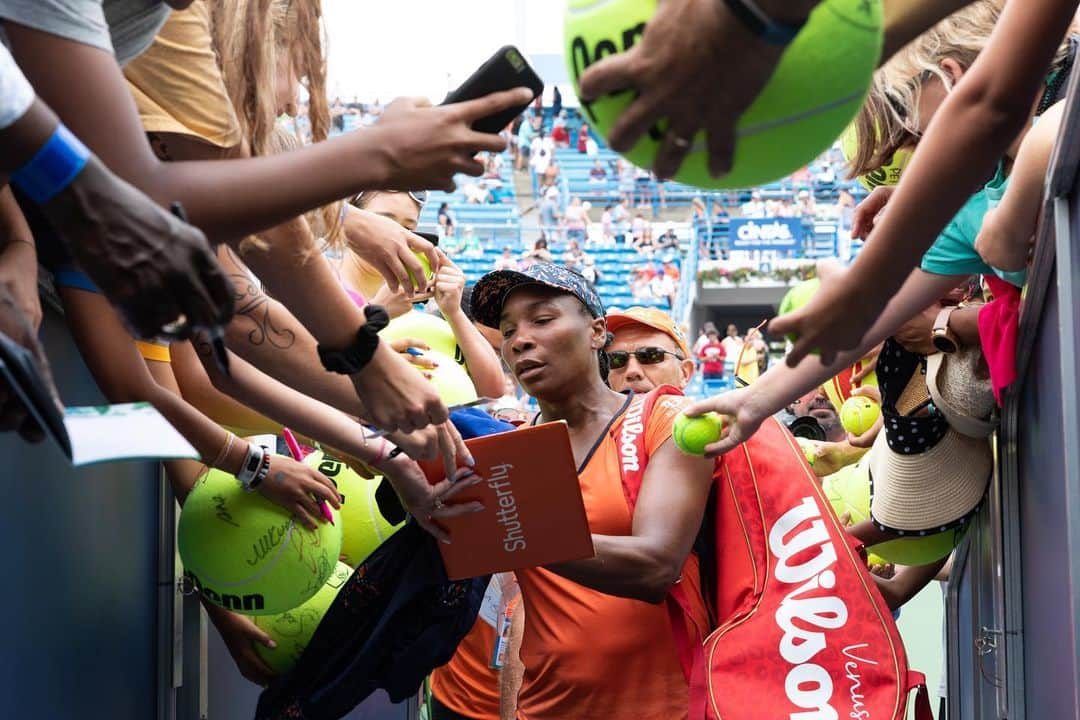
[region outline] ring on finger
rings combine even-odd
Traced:
[[[434,502],[434,507],[436,510],[440,510],[444,508],[445,504],[442,499],[437,498]]]
[[[671,141],[674,146],[680,149],[684,150],[688,149],[691,145],[691,141],[688,139],[679,135],[671,134]]]

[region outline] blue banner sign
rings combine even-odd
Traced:
[[[797,251],[802,248],[803,230],[801,218],[731,218],[729,225],[729,239],[731,250],[758,250]]]

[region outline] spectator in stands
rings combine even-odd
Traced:
[[[604,208],[601,217],[601,239],[600,243],[602,247],[612,247],[615,243],[615,231],[614,210],[616,205],[609,203]]]
[[[677,291],[677,286],[675,281],[672,276],[663,271],[656,273],[652,279],[650,291],[654,298],[666,300],[669,311],[674,308]]]
[[[661,272],[669,276],[677,283],[679,282],[681,276],[681,272],[676,258],[672,256],[668,256],[663,259],[663,262]]]
[[[590,182],[599,183],[607,182],[607,172],[601,160],[597,159],[594,163],[593,167],[590,169],[589,178]]]
[[[631,282],[631,294],[636,301],[645,301],[653,299],[651,280],[650,268],[640,268],[635,271],[634,277]]]
[[[565,122],[562,118],[556,118],[553,123],[551,138],[554,142],[557,149],[565,149],[570,147],[570,137],[568,129]]]
[[[566,235],[575,245],[579,242],[585,241],[587,237],[587,226],[589,218],[580,196],[573,196],[564,213],[564,222],[566,230]]]
[[[680,247],[680,240],[676,232],[673,224],[668,224],[664,233],[659,236],[656,241],[655,246],[657,250],[678,250]]]
[[[592,285],[594,286],[599,283],[602,277],[602,273],[596,266],[594,258],[590,256],[584,256],[584,266],[581,271],[582,276]]]
[[[722,380],[725,373],[725,361],[727,354],[725,347],[718,339],[718,334],[715,329],[709,329],[707,333],[707,341],[698,352],[698,356],[701,360],[702,375],[705,380]]]
[[[699,356],[702,349],[709,341],[708,334],[710,331],[718,335],[715,325],[711,321],[707,321],[702,327],[696,340],[692,348],[692,352],[694,356]]]
[[[711,204],[711,219],[714,225],[720,223],[725,223],[730,217],[729,213],[722,201],[718,198],[714,198]]]
[[[726,330],[726,334],[722,341],[724,345],[727,356],[735,358],[741,350],[743,342],[743,338],[739,336],[737,327],[733,324],[729,324]]]
[[[585,144],[585,153],[587,156],[594,157],[599,154],[599,146],[597,142],[591,134],[586,137]]]
[[[642,213],[639,211],[635,213],[631,226],[631,244],[633,248],[639,252],[651,257],[654,250],[650,223],[646,221]]]
[[[668,384],[682,389],[687,385],[694,371],[694,365],[685,337],[669,315],[653,308],[633,307],[621,313],[611,312],[607,315],[608,329],[614,336],[607,350],[610,364],[609,384],[618,392],[633,391],[639,393],[648,392],[661,385]]]
[[[774,217],[790,218],[799,216],[800,211],[792,202],[790,198],[784,197],[772,205],[772,208],[768,215]]]
[[[806,218],[812,219],[816,217],[817,211],[815,199],[811,193],[807,190],[803,190],[798,193],[798,211],[797,215]]]
[[[558,180],[561,172],[561,168],[553,155],[549,164],[543,173],[543,181],[542,186],[546,188],[552,188],[557,187]]]
[[[541,184],[549,166],[552,161],[552,154],[542,142],[538,142],[538,138],[534,138],[530,155],[530,166],[533,176],[534,188],[542,188]]]
[[[751,194],[751,200],[741,206],[741,213],[742,217],[751,218],[762,218],[766,216],[766,208],[762,200],[760,191],[754,190]]]
[[[569,238],[567,249],[563,256],[563,262],[565,266],[579,272],[584,263],[585,254],[580,246],[579,241],[574,238]]]
[[[578,152],[582,154],[586,154],[588,149],[587,145],[587,141],[590,135],[589,132],[589,127],[587,124],[583,123],[579,129],[576,144]]]
[[[494,268],[496,271],[501,270],[517,270],[519,267],[519,263],[516,258],[513,257],[511,246],[504,247],[501,255],[495,260]]]
[[[561,92],[557,86],[553,86],[552,115],[554,118],[558,118],[562,116],[563,108],[563,100]]]
[[[531,117],[525,117],[521,123],[518,132],[518,153],[515,163],[515,170],[522,171],[530,166],[530,160],[532,149],[532,143],[537,134],[533,123]]]
[[[483,249],[481,245],[480,239],[475,232],[475,228],[471,225],[465,225],[463,234],[460,245],[460,251],[462,256],[472,258],[482,257],[483,253]]]
[[[650,171],[645,168],[635,168],[634,180],[636,193],[636,203],[639,208],[644,207],[651,207],[653,196],[654,179]]]
[[[486,204],[492,201],[492,196],[486,181],[482,179],[478,181],[470,181],[465,183],[462,191],[467,203],[472,204]]]
[[[454,233],[455,222],[453,214],[447,202],[442,202],[437,213],[437,222],[438,228],[441,238],[453,237]]]
[[[534,242],[534,247],[524,255],[522,265],[527,267],[536,262],[544,262],[549,263],[553,261],[553,256],[548,247],[548,241],[543,235]]]
[[[557,188],[550,187],[545,190],[543,198],[540,204],[539,209],[541,232],[546,236],[554,237],[561,226],[562,216],[559,205],[559,192]]]
[[[488,153],[485,163],[485,169],[484,178],[495,179],[501,179],[501,171],[503,163],[502,155],[497,153]]]
[[[738,378],[748,384],[755,382],[759,375],[759,354],[763,348],[767,350],[760,336],[760,332],[755,328],[750,328],[747,332],[739,353],[735,358],[735,373]]]

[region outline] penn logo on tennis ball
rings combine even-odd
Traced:
[[[646,22],[639,22],[616,33],[614,38],[606,37],[599,40],[590,48],[588,41],[578,33],[570,42],[570,56],[575,85],[579,86],[581,77],[589,67],[606,57],[628,51],[642,38],[646,28]],[[594,126],[600,121],[590,102],[581,101],[581,106]],[[663,131],[657,125],[653,125],[648,132],[653,140],[658,141],[663,138]]]
[[[184,574],[196,589],[209,600],[215,604],[226,609],[239,612],[259,611],[265,609],[265,600],[263,595],[259,593],[237,595],[218,591],[205,586],[194,573],[189,571]]]

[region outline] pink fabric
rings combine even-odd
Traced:
[[[985,275],[984,279],[994,299],[979,310],[978,323],[981,345],[988,366],[995,399],[1001,406],[1003,390],[1014,382],[1017,376],[1016,359],[1020,300],[1020,289],[994,275]]]

